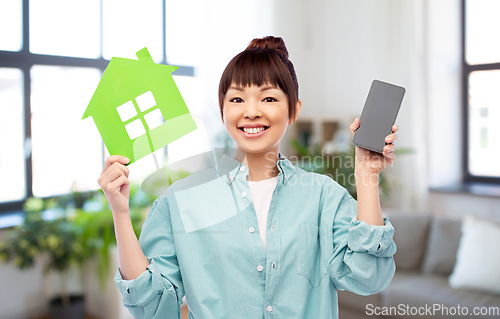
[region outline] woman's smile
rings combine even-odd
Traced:
[[[268,131],[270,127],[269,126],[257,124],[258,125],[252,124],[254,125],[246,125],[239,127],[238,127],[241,132],[242,135],[246,138],[255,138],[259,137],[263,135]]]

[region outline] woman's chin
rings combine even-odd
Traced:
[[[255,155],[259,154],[274,153],[274,150],[270,147],[264,147],[260,146],[256,147],[252,145],[249,145],[245,143],[237,143],[237,148],[241,150],[246,154],[255,154]]]

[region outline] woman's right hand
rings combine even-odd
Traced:
[[[125,156],[114,155],[107,158],[102,172],[97,181],[103,190],[111,208],[114,217],[129,214],[129,203],[130,189],[129,185],[130,183],[128,178],[129,172],[128,168],[124,165],[130,161]]]

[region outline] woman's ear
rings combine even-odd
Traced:
[[[295,109],[295,115],[293,119],[291,117],[289,120],[288,124],[290,125],[292,124],[298,119],[300,112],[302,104],[301,100],[299,99],[297,102]]]

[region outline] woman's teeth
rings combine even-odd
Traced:
[[[262,127],[256,128],[251,128],[243,127],[243,129],[246,133],[253,134],[257,133],[264,130],[266,128]]]

